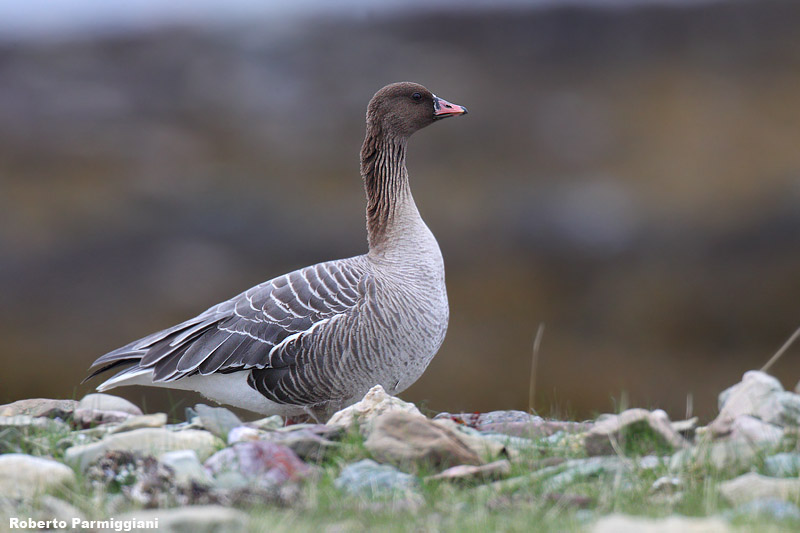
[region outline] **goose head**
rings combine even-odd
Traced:
[[[423,86],[417,83],[409,82],[399,82],[385,86],[375,94],[368,105],[367,116],[367,125],[373,129],[394,136],[405,138],[438,120],[452,116],[467,114],[467,108],[449,102],[436,96]]]

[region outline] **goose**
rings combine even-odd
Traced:
[[[181,323],[132,342],[95,360],[85,381],[112,369],[124,368],[97,387],[100,392],[121,386],[140,385],[195,391],[213,401],[265,415],[308,416],[318,420],[361,399],[370,388],[379,384],[390,394],[398,394],[415,382],[424,372],[444,340],[449,318],[443,259],[437,241],[421,217],[410,190],[406,159],[408,139],[413,133],[441,119],[468,113],[466,108],[437,97],[419,83],[401,82],[384,86],[369,101],[366,117],[366,135],[361,151],[361,171],[367,198],[368,253],[358,256],[315,264],[266,281]]]

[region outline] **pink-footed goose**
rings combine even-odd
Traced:
[[[91,368],[99,367],[87,379],[108,370],[129,366],[97,387],[98,392],[124,385],[145,385],[197,391],[212,400],[263,414],[297,415],[308,414],[318,419],[360,399],[376,383],[393,395],[404,390],[420,377],[444,340],[449,314],[442,256],[436,240],[420,216],[410,190],[406,165],[407,141],[412,134],[440,119],[468,113],[466,108],[444,101],[417,83],[403,82],[382,87],[369,102],[366,119],[366,137],[361,150],[361,171],[367,195],[368,254],[316,264],[261,283],[187,321],[128,344],[97,359]]]

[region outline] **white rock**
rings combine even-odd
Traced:
[[[660,438],[663,443],[677,449],[688,447],[688,442],[678,433],[673,428],[666,413],[662,410],[648,411],[644,409],[629,409],[617,415],[608,416],[598,420],[585,434],[585,449],[590,456],[615,454],[613,442],[617,442],[620,447],[625,447],[624,437],[632,426],[645,424]]]
[[[736,416],[731,425],[730,439],[735,440],[742,440],[751,443],[765,445],[779,443],[784,434],[783,429],[778,426],[765,422],[757,418],[747,415]]]
[[[18,498],[29,498],[54,488],[73,483],[75,479],[75,474],[71,468],[54,460],[22,454],[11,453],[0,455],[0,494],[7,497]]]
[[[135,416],[131,417],[111,429],[110,433],[119,433],[136,429],[145,428],[156,428],[165,427],[167,420],[167,415],[164,413],[156,413],[154,414]]]
[[[779,381],[774,377],[759,371],[749,371],[744,374],[741,382],[725,390],[719,397],[720,412],[716,419],[709,424],[709,428],[715,435],[723,435],[729,433],[736,418],[743,415],[753,416],[771,424],[796,426],[800,425],[800,395],[785,391]]]
[[[223,446],[223,442],[209,432],[202,430],[171,431],[164,428],[143,428],[125,432],[108,435],[98,442],[70,447],[65,452],[65,462],[84,470],[94,461],[110,450],[116,450],[138,452],[157,456],[170,451],[190,449],[196,452],[200,460],[206,459]]]
[[[722,495],[734,505],[737,505],[754,500],[773,499],[796,501],[800,496],[800,479],[794,478],[773,478],[751,472],[720,484],[719,489]]]
[[[211,485],[213,481],[210,475],[203,466],[194,450],[178,450],[164,453],[160,456],[159,461],[173,470],[175,479],[174,480],[177,485],[187,485],[192,482],[204,485]]]
[[[242,511],[216,505],[192,506],[180,508],[143,510],[131,512],[115,517],[118,521],[134,520],[139,521],[149,521],[158,520],[157,532],[162,533],[238,533],[247,531],[249,517]],[[135,529],[131,531],[144,531],[152,533],[153,529]]]
[[[228,446],[239,442],[260,440],[264,432],[254,428],[246,426],[239,426],[232,429],[228,433],[227,438]]]
[[[376,385],[368,391],[362,400],[335,413],[328,421],[326,425],[348,427],[359,424],[363,432],[368,432],[369,425],[380,415],[392,411],[398,411],[423,416],[413,403],[406,402],[385,392],[381,385]]]
[[[121,411],[135,416],[139,416],[143,414],[140,408],[123,398],[112,395],[100,393],[93,393],[85,396],[78,404],[77,409],[85,409],[103,411]]]
[[[718,518],[692,518],[681,516],[671,516],[666,518],[656,519],[629,516],[618,514],[613,514],[601,518],[589,529],[589,533],[728,533],[733,531],[726,522]]]

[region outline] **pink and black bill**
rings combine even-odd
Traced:
[[[469,113],[465,107],[451,103],[434,95],[433,104],[434,102],[434,120],[460,115]]]

